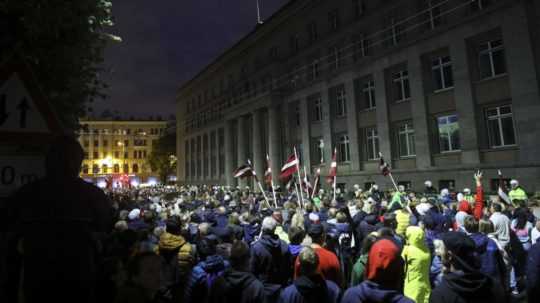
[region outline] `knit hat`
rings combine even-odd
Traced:
[[[448,232],[441,235],[441,239],[446,247],[447,251],[452,252],[455,258],[455,264],[457,268],[470,271],[477,267],[477,265],[474,253],[475,251],[475,243],[469,236],[464,233],[452,231],[453,232]]]
[[[369,252],[365,275],[366,279],[380,284],[384,287],[396,288],[399,285],[403,278],[404,261],[401,257],[399,247],[392,241],[388,239],[381,239],[373,244]]]

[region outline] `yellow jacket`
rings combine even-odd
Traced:
[[[431,291],[430,281],[429,278],[431,257],[429,250],[425,243],[425,232],[419,227],[415,226],[411,226],[407,228],[405,236],[407,244],[403,247],[402,257],[404,258],[406,269],[405,267],[404,295],[412,299],[417,303],[428,303]]]

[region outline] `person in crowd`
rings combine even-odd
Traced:
[[[250,250],[248,245],[242,241],[237,241],[232,245],[230,259],[230,263],[231,267],[224,272],[223,275],[217,278],[209,289],[209,303],[252,303],[265,302],[265,298],[264,285],[250,271],[249,265],[250,263]]]
[[[411,224],[411,219],[412,215],[408,210],[404,209],[401,205],[397,204],[396,203],[394,214],[395,212],[395,221],[397,222],[397,226],[395,228],[395,233],[404,238],[406,230]]]
[[[494,235],[504,250],[510,242],[510,234],[511,230],[510,223],[510,219],[506,215],[502,214],[502,205],[499,203],[493,203],[491,207],[491,215],[489,219],[494,225]]]
[[[16,271],[22,271],[24,298],[25,302],[61,301],[94,302],[96,295],[95,285],[101,260],[101,247],[106,234],[111,231],[114,223],[112,204],[102,190],[82,180],[79,175],[84,156],[83,149],[75,138],[67,136],[61,136],[54,139],[45,157],[45,177],[24,185],[7,200],[6,227],[18,237],[12,241],[14,245],[9,249],[18,252],[10,255],[17,259],[7,261],[11,264],[25,264]]]
[[[311,224],[308,234],[313,242],[311,246],[315,251],[319,259],[318,266],[318,270],[326,280],[332,281],[342,287],[340,263],[335,253],[324,248],[326,241],[326,230],[322,224]],[[294,277],[298,277],[300,273],[300,265],[297,258],[294,268]]]
[[[188,278],[194,262],[194,254],[192,246],[181,235],[181,228],[182,224],[179,217],[171,216],[166,222],[166,231],[160,236],[159,245],[159,254],[161,258],[161,285],[160,292],[173,301],[181,300],[185,282]]]
[[[511,189],[509,193],[508,192],[508,196],[512,202],[514,202],[518,200],[526,201],[528,198],[526,193],[524,189],[519,185],[519,181],[513,178],[510,182]]]
[[[127,273],[127,283],[121,287],[114,302],[117,303],[157,303],[161,301],[158,296],[158,292],[160,288],[160,281],[161,261],[158,255],[152,252],[146,252],[135,256],[128,262]]]
[[[436,197],[438,193],[437,189],[435,188],[430,180],[428,180],[424,182],[425,189],[424,190],[424,197]]]
[[[527,258],[526,274],[527,280],[527,292],[528,302],[533,302],[537,301],[540,296],[540,238],[532,246],[528,253]]]
[[[401,256],[399,247],[392,241],[388,239],[378,239],[372,246],[369,252],[368,260],[366,267],[365,280],[358,285],[350,288],[344,294],[341,303],[373,302],[390,303],[410,303],[415,302],[403,295],[404,269],[404,262]]]
[[[290,242],[288,248],[292,258],[292,260],[295,260],[302,248],[302,243],[304,240],[305,236],[305,232],[302,228],[295,226],[291,226],[289,229],[288,238],[289,236]]]
[[[429,275],[430,271],[431,256],[428,248],[425,243],[425,237],[424,230],[417,226],[409,226],[406,231],[405,236],[407,244],[403,247],[402,256],[405,262],[405,266],[406,270],[405,274],[404,295],[412,299],[417,303],[428,303],[431,290],[430,279]]]
[[[341,291],[338,285],[329,280],[325,280],[324,278],[318,270],[319,266],[319,257],[313,248],[306,246],[302,250],[298,256],[299,272],[298,276],[291,285],[284,289],[280,296],[279,303],[286,303],[322,302],[327,303],[338,303],[340,299],[340,295]]]
[[[251,262],[250,267],[253,274],[264,284],[265,288],[266,296],[268,300],[277,300],[280,290],[286,286],[290,279],[292,274],[292,260],[288,245],[275,234],[277,223],[275,219],[271,217],[265,217],[262,223],[262,237],[251,246]]]
[[[366,266],[368,259],[369,252],[373,244],[378,240],[378,235],[376,231],[370,234],[363,240],[360,255],[353,266],[351,276],[350,287],[355,286],[361,283],[364,279]]]
[[[484,274],[493,278],[502,285],[505,286],[507,281],[506,276],[507,274],[506,265],[504,261],[503,254],[496,241],[487,236],[485,233],[480,232],[478,220],[471,216],[467,216],[464,221],[464,230],[471,238],[475,244],[475,253],[480,262],[480,266],[479,271]],[[489,224],[491,225],[491,222],[487,220],[482,220],[482,225]],[[488,228],[483,226],[482,230],[486,230]]]
[[[522,245],[524,250],[528,251],[532,245],[531,239],[531,235],[533,228],[533,224],[528,221],[528,212],[526,208],[517,208],[514,212],[514,218],[511,222],[511,228],[514,232]]]
[[[535,244],[540,237],[540,221],[539,219],[536,223],[535,227],[531,230],[531,243]]]
[[[222,275],[225,270],[229,267],[229,262],[225,260],[222,256],[217,254],[216,248],[217,244],[215,237],[207,236],[198,243],[197,251],[201,260],[193,269],[185,287],[183,303],[204,303],[208,302],[208,292],[216,278]]]
[[[507,298],[503,288],[496,280],[478,271],[480,266],[475,253],[475,243],[469,236],[461,232],[448,232],[441,235],[441,240],[437,240],[441,245],[443,251],[442,256],[443,272],[445,272],[439,285],[432,290],[429,302],[439,303],[452,302],[490,302],[494,303],[503,302],[507,302]]]

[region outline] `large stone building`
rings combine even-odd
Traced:
[[[84,150],[84,158],[82,168],[81,176],[86,179],[97,181],[100,177],[117,174],[126,174],[132,177],[137,177],[137,182],[145,182],[151,176],[156,176],[157,174],[152,172],[147,160],[157,139],[164,134],[167,126],[167,121],[141,120],[90,120],[84,119],[80,121],[82,127],[79,133],[79,141]]]
[[[338,0],[334,1],[292,0],[219,57],[179,90],[177,97],[177,132],[178,176],[180,183],[215,183],[236,185],[232,170],[251,158],[259,176],[263,174],[268,152],[275,177],[284,161],[296,145],[309,174],[319,165],[327,173],[333,147],[338,149],[338,184],[368,186],[373,182],[389,185],[389,180],[379,174],[378,153],[382,152],[398,182],[420,190],[425,180],[431,179],[435,186],[459,189],[473,186],[473,171],[484,169],[486,182],[493,189],[497,181],[497,169],[501,169],[506,176],[518,178],[528,191],[540,190],[540,77],[540,2],[529,0]]]

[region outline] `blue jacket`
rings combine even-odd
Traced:
[[[315,283],[304,277],[299,277],[294,283],[283,290],[280,296],[279,303],[306,303],[310,302],[331,303],[337,303],[339,302],[341,290],[334,282],[320,278],[321,282],[326,284]],[[302,281],[305,283],[297,283]],[[322,297],[326,294],[326,298]]]
[[[209,289],[217,277],[221,276],[228,267],[229,269],[229,263],[219,255],[213,255],[207,257],[205,261],[201,261],[194,267],[192,271],[184,292],[184,298],[183,302],[188,303],[192,302],[195,303],[202,303],[207,302]]]
[[[504,261],[502,256],[496,243],[485,235],[481,233],[475,233],[470,235],[470,236],[475,243],[475,253],[480,261],[480,272],[495,279],[500,283],[504,282],[506,280],[504,278],[506,273]]]
[[[406,297],[401,293],[395,290],[382,289],[378,284],[368,280],[366,280],[357,286],[349,288],[345,293],[340,303],[374,303],[378,302],[383,303],[413,303],[415,302]]]
[[[540,298],[540,237],[535,244],[531,248],[528,253],[527,262],[527,270],[526,274],[527,280],[527,290],[529,302],[534,302]]]
[[[287,244],[276,235],[270,235],[264,234],[261,238],[252,245],[251,250],[250,268],[255,277],[261,281],[265,286],[267,298],[272,298],[276,299],[280,289],[287,285],[292,276],[293,264],[292,258]]]
[[[244,233],[244,238],[245,242],[249,244],[253,242],[254,241],[256,236],[258,236],[258,235],[260,231],[260,225],[256,224],[242,224],[242,226]]]

